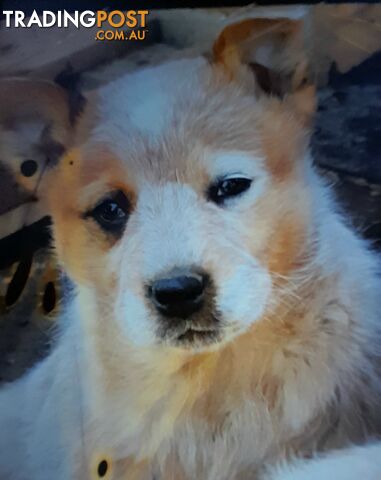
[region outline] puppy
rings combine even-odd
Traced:
[[[131,73],[102,88],[88,103],[63,157],[46,181],[57,256],[75,285],[75,293],[61,321],[58,342],[51,355],[20,380],[2,389],[0,397],[0,477],[15,480],[121,479],[234,480],[380,479],[381,475],[381,444],[375,440],[380,430],[380,330],[379,259],[343,220],[329,191],[312,166],[308,145],[315,92],[308,79],[308,67],[303,53],[301,24],[292,20],[247,20],[226,28],[215,43],[212,60],[197,58],[170,62]]]
[[[48,82],[35,81],[17,78],[10,79],[0,79],[0,189],[2,195],[2,201],[0,207],[1,223],[0,238],[7,236],[47,215],[47,205],[43,202],[39,202],[38,192],[45,179],[44,172],[48,165],[54,165],[58,160],[67,141],[69,122],[68,97],[66,92],[57,88]]]

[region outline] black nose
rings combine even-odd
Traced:
[[[207,282],[207,275],[189,272],[174,276],[170,276],[156,280],[149,288],[149,293],[152,301],[159,312],[164,315],[170,317],[175,317],[186,318],[198,311],[202,307],[204,298],[204,293]]]

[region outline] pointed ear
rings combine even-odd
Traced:
[[[305,122],[315,109],[315,100],[314,89],[311,85],[308,66],[304,48],[303,22],[299,20],[293,20],[285,18],[271,19],[262,18],[258,19],[249,19],[226,26],[215,42],[213,49],[214,63],[221,68],[230,79],[240,81],[254,78],[257,94],[270,95],[282,98],[297,94],[296,100],[291,103],[297,111],[301,107],[301,119]]]

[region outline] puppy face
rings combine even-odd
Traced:
[[[0,190],[2,194],[0,213],[5,214],[25,203],[36,204],[43,186],[44,172],[47,167],[54,166],[65,149],[70,129],[66,92],[50,82],[14,78],[0,80]],[[26,221],[32,221],[28,214]],[[38,215],[44,215],[43,209]],[[36,219],[31,213],[30,217]],[[17,228],[17,224],[12,227]]]
[[[266,314],[277,302],[277,282],[299,265],[308,231],[308,196],[304,187],[305,169],[303,163],[305,136],[302,125],[287,101],[253,94],[252,82],[230,82],[221,70],[201,58],[170,63],[131,74],[107,86],[99,93],[86,118],[86,136],[62,161],[54,175],[51,191],[51,202],[57,251],[67,271],[79,286],[89,291],[98,312],[94,322],[104,322],[104,329],[112,326],[126,342],[142,348],[156,346],[192,351],[214,349],[249,329],[255,322],[264,321]]]

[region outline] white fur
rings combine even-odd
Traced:
[[[167,183],[157,187],[146,185],[141,187],[141,192],[134,216],[129,224],[130,232],[137,231],[136,235],[130,233],[128,243],[119,247],[111,254],[115,259],[116,268],[122,272],[115,312],[132,343],[148,346],[156,343],[154,332],[155,320],[145,304],[145,293],[141,285],[149,285],[156,279],[169,274],[175,268],[203,267],[207,263],[207,270],[217,282],[217,306],[229,331],[233,322],[235,334],[242,332],[263,313],[271,288],[271,281],[267,272],[251,257],[245,252],[245,248],[237,243],[234,214],[223,226],[231,231],[230,238],[226,233],[217,240],[206,234],[215,215],[214,208],[206,213],[194,190],[187,186],[175,183]],[[252,191],[247,192],[247,198],[242,198],[240,208],[248,208],[252,205],[262,188],[261,179],[258,172],[258,186],[254,178]],[[250,158],[236,155],[241,161],[240,172],[253,172],[253,167],[243,169],[242,158],[246,167]],[[214,253],[215,249],[219,252],[226,251],[225,262],[221,263]],[[218,174],[224,173],[223,165],[219,164]],[[226,275],[226,267],[229,266],[230,272]],[[238,294],[241,299],[237,303]]]
[[[165,66],[159,66],[151,67],[131,73],[127,85],[124,79],[116,80],[101,91],[101,114],[106,122],[100,124],[97,134],[98,139],[102,139],[102,131],[106,129],[106,140],[110,140],[109,123],[114,119],[126,117],[130,128],[135,132],[147,135],[153,140],[157,139],[160,135],[167,131],[173,121],[175,103],[183,89],[189,88],[190,78],[196,76],[200,68],[206,61],[200,58],[189,60],[184,60],[166,63]],[[113,128],[112,136],[116,136],[122,129],[121,124],[115,129],[114,123],[111,128]],[[125,142],[118,136],[117,148],[122,147]]]
[[[271,288],[271,280],[267,272],[260,266],[251,261],[251,265],[238,265],[233,273],[225,279],[220,290],[217,295],[218,299],[218,307],[227,318],[232,318],[248,326],[252,324],[254,320],[260,318],[264,311]]]
[[[280,466],[265,476],[265,480],[319,480],[332,478],[336,480],[379,480],[381,469],[381,443],[375,443],[365,447],[354,447],[335,452],[325,456],[317,457],[311,460],[299,460],[287,465]]]
[[[141,297],[127,290],[123,290],[119,296],[119,300],[116,305],[115,309],[120,320],[122,330],[126,336],[126,337],[131,338],[135,345],[140,346],[144,346],[151,345],[155,342],[154,323],[150,317],[144,304],[141,299]]]

